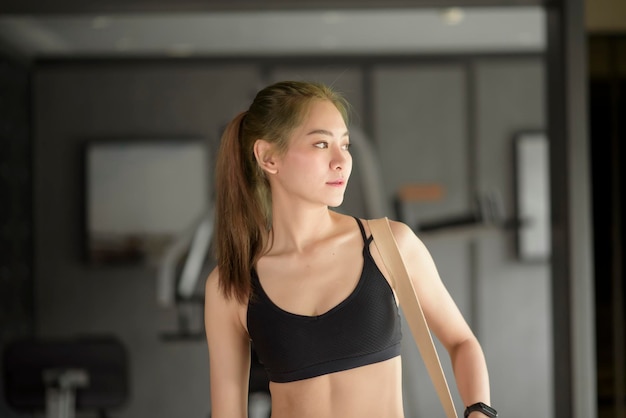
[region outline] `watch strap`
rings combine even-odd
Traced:
[[[490,418],[495,418],[499,415],[496,410],[490,406],[482,402],[478,402],[466,407],[464,414],[464,418],[468,418],[472,412],[481,412],[486,416]]]

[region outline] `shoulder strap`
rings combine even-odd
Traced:
[[[368,221],[371,233],[374,237],[374,241],[382,257],[385,266],[391,277],[392,285],[398,296],[400,304],[429,374],[448,418],[458,418],[445,376],[416,292],[414,288],[392,232],[387,217]]]

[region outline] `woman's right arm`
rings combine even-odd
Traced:
[[[241,304],[234,298],[226,299],[218,286],[219,274],[217,268],[208,277],[205,288],[205,327],[208,345],[209,356],[211,407],[211,418],[247,418],[248,391],[250,362],[250,347],[249,338],[241,319]]]

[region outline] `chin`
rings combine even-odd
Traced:
[[[340,200],[335,200],[331,202],[327,203],[327,206],[331,208],[336,208],[340,206],[343,202],[344,199],[343,198]]]
[[[341,206],[345,199],[345,189],[341,190],[336,190],[332,192],[334,193],[326,194],[324,197],[320,196],[325,205],[331,208],[335,208]]]

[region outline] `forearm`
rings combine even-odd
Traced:
[[[465,406],[471,405],[477,402],[482,402],[490,405],[490,391],[488,373],[486,363],[483,352],[478,342],[474,337],[461,343],[452,349],[450,353],[453,369],[459,393]],[[474,414],[480,417],[481,414]]]

